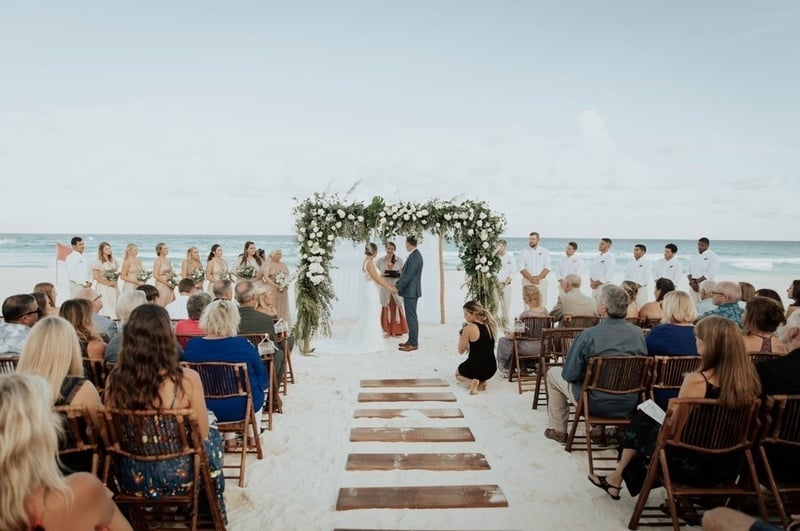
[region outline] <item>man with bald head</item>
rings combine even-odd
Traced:
[[[560,282],[560,286],[563,291],[559,296],[556,304],[550,313],[550,316],[554,317],[557,322],[561,321],[565,315],[596,315],[596,303],[594,299],[582,293],[581,292],[581,276],[572,273],[566,275]]]
[[[700,315],[700,319],[712,315],[718,315],[729,319],[737,323],[737,325],[742,329],[742,308],[738,304],[741,298],[741,289],[738,283],[729,281],[719,281],[712,292],[712,302],[717,307]]]

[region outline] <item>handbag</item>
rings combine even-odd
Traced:
[[[274,343],[270,338],[268,333],[265,333],[265,337],[259,342],[258,346],[258,350],[261,357],[265,357],[274,354],[276,350],[276,347]]]

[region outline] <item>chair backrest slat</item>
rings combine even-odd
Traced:
[[[10,374],[15,372],[19,360],[19,356],[15,354],[0,354],[0,374]]]
[[[696,355],[688,355],[686,356],[655,356],[655,372],[652,387],[654,389],[679,389],[682,384],[685,374],[696,371],[701,362],[701,358]]]
[[[762,442],[797,447],[800,453],[800,395],[774,395],[767,398],[767,407],[768,417]]]
[[[781,355],[776,353],[768,352],[749,352],[748,355],[752,363],[759,363],[763,361],[767,361],[779,358]]]
[[[602,355],[590,357],[587,368],[586,391],[597,391],[611,394],[624,395],[636,393],[644,394],[648,387],[651,374],[651,369],[654,362],[653,358],[639,355],[625,355],[621,352],[620,355]]]
[[[525,331],[521,339],[540,339],[542,336],[542,331],[553,326],[554,321],[553,317],[547,316],[537,316],[533,317],[524,317],[519,319],[525,324]]]
[[[562,325],[571,328],[579,328],[583,329],[595,326],[600,322],[601,318],[593,315],[575,315],[573,316],[565,316],[562,321]]]
[[[734,452],[751,446],[758,426],[758,408],[760,401],[754,398],[752,402],[740,407],[724,407],[715,399],[693,399],[679,398],[671,401],[668,410],[669,422],[671,433],[666,440],[667,445],[706,452],[712,454],[720,454]],[[669,423],[665,420],[665,426]]]

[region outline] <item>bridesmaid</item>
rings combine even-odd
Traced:
[[[181,278],[188,278],[194,280],[193,276],[193,272],[197,270],[203,271],[203,267],[201,262],[198,248],[194,246],[187,249],[186,258],[183,260],[181,268]],[[199,281],[195,281],[195,285],[197,289],[202,290],[203,286],[203,281],[202,277]]]
[[[138,257],[138,246],[130,242],[125,249],[121,271],[121,278],[123,282],[122,292],[132,291],[138,286],[144,283],[136,277],[144,269],[141,261]]]
[[[289,274],[289,270],[287,265],[281,262],[283,252],[279,249],[274,249],[269,255],[269,259],[266,265],[263,278],[267,285],[272,300],[277,310],[279,318],[285,320],[291,329],[292,323],[290,315],[288,287],[282,287],[276,282],[276,278],[279,274],[283,274],[288,278]]]
[[[172,264],[168,257],[169,249],[166,243],[161,242],[157,244],[155,249],[157,258],[156,258],[153,269],[153,276],[155,280],[155,286],[158,290],[159,294],[157,304],[164,306],[170,303],[175,299],[174,288],[170,286],[167,282],[168,275],[172,272]]]
[[[402,300],[399,295],[393,294],[386,288],[380,287],[380,298],[382,307],[380,320],[382,328],[386,336],[400,336],[409,332],[403,309]],[[377,268],[380,274],[387,282],[393,286],[397,283],[403,264],[403,260],[395,255],[396,245],[389,241],[386,245],[386,255],[377,260]]]
[[[247,266],[251,266],[255,268],[255,272],[253,277],[244,277],[237,275],[238,279],[246,278],[254,282],[254,286],[263,285],[264,283],[264,261],[258,253],[254,241],[246,241],[244,245],[243,252],[238,257],[236,262],[234,271],[238,271],[238,269]]]
[[[208,256],[206,271],[206,278],[209,282],[207,290],[213,297],[213,287],[215,282],[221,280],[228,272],[228,263],[222,258],[223,254],[223,248],[218,244],[214,244]]]
[[[98,259],[93,266],[93,277],[96,282],[95,288],[98,293],[103,299],[103,306],[99,313],[114,319],[116,318],[115,310],[117,297],[119,292],[118,284],[119,274],[119,267],[118,263],[112,254],[112,249],[109,243],[105,242],[101,242],[98,247]]]

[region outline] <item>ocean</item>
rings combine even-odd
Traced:
[[[283,252],[283,260],[291,268],[297,265],[297,249],[293,235],[204,235],[84,234],[87,256],[95,256],[99,243],[105,241],[111,244],[115,255],[121,263],[124,248],[129,242],[139,245],[139,256],[149,269],[155,259],[155,245],[162,241],[169,245],[172,262],[179,265],[189,247],[198,246],[203,261],[214,243],[223,246],[225,259],[230,263],[242,251],[245,240],[253,240],[258,247],[269,251],[279,247]],[[800,241],[759,241],[711,240],[711,249],[720,256],[720,277],[748,280],[750,276],[774,275],[800,278]],[[72,234],[1,234],[0,239],[0,267],[29,268],[50,268],[55,266],[55,243],[60,242],[68,245]],[[633,244],[642,243],[648,247],[647,256],[654,261],[662,257],[665,240],[617,239],[610,250],[615,255],[618,271],[623,271],[631,259]],[[555,268],[569,239],[553,238],[542,238],[540,244],[550,250],[553,269]],[[598,240],[577,238],[578,255],[585,259],[587,269],[596,255]],[[690,257],[696,252],[696,240],[672,240],[680,248],[677,255],[686,270]],[[452,242],[447,242],[444,251],[444,266],[446,270],[456,270],[459,264],[457,248]],[[507,238],[509,250],[515,255],[528,245],[527,238]],[[402,238],[397,238],[398,254],[404,255]]]

